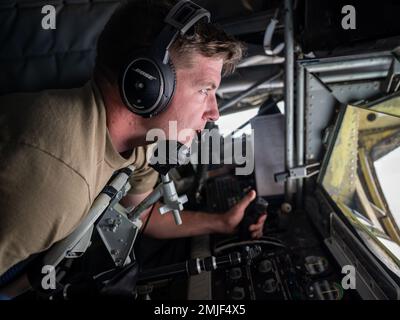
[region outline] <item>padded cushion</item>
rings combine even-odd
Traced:
[[[97,39],[105,24],[122,0],[46,0],[42,1],[22,0],[1,0],[0,8],[0,95],[13,92],[37,91],[54,88],[69,88],[81,86],[90,78],[94,65]],[[41,13],[43,5],[53,4],[57,12],[55,30],[46,30],[42,28],[42,20],[46,14]]]

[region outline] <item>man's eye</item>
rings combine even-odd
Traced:
[[[208,89],[201,89],[199,92],[204,95],[208,96]]]

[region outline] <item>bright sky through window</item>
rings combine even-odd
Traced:
[[[374,162],[375,169],[378,177],[379,183],[385,196],[387,202],[389,206],[391,212],[398,226],[400,226],[400,202],[399,191],[400,171],[399,167],[400,161],[400,146],[389,153]]]
[[[255,116],[258,112],[259,108],[254,108],[252,109],[238,112],[221,116],[216,123],[219,127],[221,134],[225,136],[230,133],[244,123]],[[234,137],[240,136],[244,133],[249,135],[251,132],[251,128],[250,123],[243,128],[235,133]],[[277,105],[281,112],[284,113],[284,105],[283,101],[279,101]]]

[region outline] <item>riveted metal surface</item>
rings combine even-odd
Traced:
[[[334,115],[335,107],[339,105],[339,103],[335,97],[330,93],[328,89],[317,77],[310,73],[306,73],[305,116],[305,125],[306,133],[305,135],[306,139],[305,143],[306,157],[306,161],[318,160],[322,158],[322,141],[323,131],[329,124]]]

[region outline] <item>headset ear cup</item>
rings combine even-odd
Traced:
[[[172,94],[171,94],[168,102],[167,105],[171,102],[172,99],[176,89],[176,84],[177,80],[176,75],[176,70],[174,65],[170,59],[168,63],[172,73],[173,82],[172,85]]]
[[[176,87],[176,73],[175,68],[172,62],[170,61],[169,60],[167,65],[163,65],[162,72],[162,73],[164,77],[164,95],[162,103],[160,103],[159,107],[154,110],[149,117],[153,117],[159,114],[167,109],[174,95]]]
[[[165,104],[165,88],[169,89],[169,85],[165,83],[166,76],[169,74],[169,67],[165,68],[165,65],[161,65],[150,57],[144,56],[140,56],[138,57],[134,57],[125,67],[120,80],[120,91],[122,99],[129,109],[134,113],[145,117],[149,117]]]
[[[168,80],[170,81],[170,85],[171,87],[169,96],[163,109],[164,110],[168,107],[175,93],[176,87],[176,81],[177,83],[176,76],[176,70],[174,65],[171,60],[168,61],[168,65],[170,72],[170,76]]]

